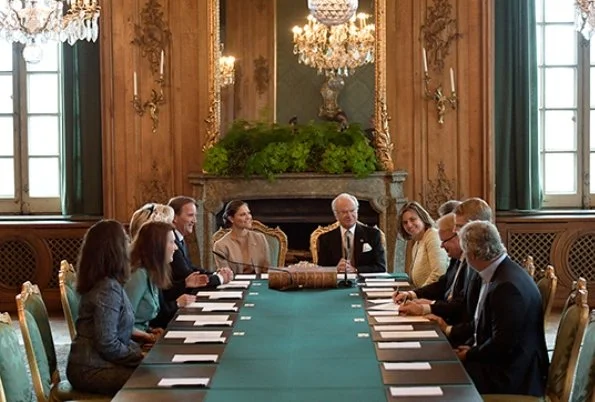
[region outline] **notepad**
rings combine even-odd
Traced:
[[[250,285],[250,281],[230,281],[229,283],[223,284],[218,286],[217,289],[226,289],[241,288],[245,289],[249,287]]]
[[[206,387],[209,382],[209,378],[162,378],[157,385],[160,387],[186,386],[190,386],[194,385],[195,386]]]
[[[386,370],[431,370],[431,366],[429,362],[386,362],[382,364]]]
[[[184,339],[183,343],[185,344],[206,343],[223,343],[227,342],[225,337],[210,338],[204,338],[188,337]]]
[[[377,344],[379,349],[420,349],[421,347],[421,343],[419,342],[378,342]]]
[[[228,320],[229,320],[229,315],[181,315],[183,314],[176,316],[176,321],[195,321],[193,322],[202,321],[217,321],[224,322]]]
[[[218,358],[218,354],[174,354],[173,359],[172,357],[172,362],[176,363],[193,362],[217,362]]]
[[[256,279],[256,275],[254,274],[237,274],[236,276],[235,274],[235,279],[240,280],[252,280]]]
[[[443,394],[442,388],[438,386],[421,386],[419,387],[390,387],[391,396],[397,397],[414,396],[442,396]]]
[[[380,332],[380,337],[387,339],[403,339],[434,338],[438,338],[439,336],[437,332],[433,330],[422,330],[420,331],[384,331]]]
[[[420,316],[401,316],[396,315],[392,316],[374,317],[377,322],[385,324],[392,323],[412,323],[416,322],[420,323],[423,322],[427,322],[431,321],[428,318]],[[371,313],[380,313],[378,312],[370,312],[369,315],[377,315]]]
[[[201,308],[205,312],[228,311],[236,311],[239,309],[235,305],[235,303],[219,303],[197,302],[193,302],[186,306],[188,308]]]
[[[193,331],[171,330],[166,332],[164,337],[169,339],[180,338],[190,338],[188,337],[197,338],[217,338],[221,336],[223,332],[221,331]]]
[[[196,296],[199,297],[207,297],[214,300],[217,299],[241,299],[244,292],[238,291],[199,291]]]
[[[374,325],[373,327],[375,331],[413,331],[414,329],[412,325]]]

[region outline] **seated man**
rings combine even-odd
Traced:
[[[472,344],[458,347],[457,354],[481,394],[489,393],[531,395],[539,397],[544,395],[549,363],[545,339],[541,296],[535,283],[522,268],[508,257],[496,226],[489,222],[476,221],[465,224],[459,234],[462,248],[466,256],[468,264],[477,271],[482,280],[480,295],[474,316],[475,332]]]
[[[332,201],[332,210],[340,225],[335,229],[320,236],[318,240],[318,264],[322,266],[337,266],[338,272],[356,272],[363,273],[386,272],[386,261],[385,250],[381,240],[381,232],[377,229],[357,222],[359,203],[355,197],[343,192]]]
[[[443,216],[436,222],[441,243],[441,247],[445,249],[450,258],[450,262],[446,272],[435,282],[412,291],[398,291],[393,294],[393,299],[397,304],[409,300],[413,302],[401,305],[399,310],[401,314],[412,315],[423,315],[431,313],[442,317],[450,324],[462,321],[465,310],[464,305],[464,292],[466,264],[462,258],[462,252],[455,229],[455,217],[452,212]]]
[[[171,199],[168,204],[174,211],[174,232],[177,249],[174,253],[171,264],[172,274],[172,285],[169,289],[165,289],[159,294],[160,308],[158,316],[151,322],[152,326],[165,328],[174,315],[178,307],[175,299],[184,294],[190,293],[195,294],[198,288],[208,287],[213,288],[221,284],[229,282],[233,277],[233,272],[228,268],[223,268],[215,273],[211,273],[201,268],[193,266],[184,241],[184,236],[192,234],[196,220],[196,201],[189,197],[179,196]]]

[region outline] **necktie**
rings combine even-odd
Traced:
[[[344,252],[345,259],[351,262],[352,256],[352,249],[351,245],[352,243],[351,239],[352,235],[350,231],[346,231],[345,234],[345,241],[344,248],[345,254]]]
[[[447,291],[446,295],[446,299],[447,301],[451,301],[452,300],[454,295],[454,291],[456,287],[456,284],[459,279],[460,273],[462,269],[463,265],[460,260],[457,260],[455,264],[456,264],[456,272],[452,282],[451,285]]]

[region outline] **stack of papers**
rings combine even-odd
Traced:
[[[375,279],[373,280],[369,279],[362,285],[366,286],[385,287],[392,287],[390,288],[399,287],[408,287],[410,283],[406,282],[398,282],[391,279]]]
[[[229,315],[180,315],[176,317],[176,321],[194,321],[194,326],[206,326],[210,325],[227,326],[231,326],[233,323],[233,321],[229,319]]]
[[[394,306],[398,306],[393,302],[392,298],[382,298],[380,299],[368,300],[369,303],[378,304],[391,304]]]
[[[195,302],[185,306],[188,308],[201,308],[204,312],[227,311],[236,311],[239,309],[235,305],[235,303],[217,303],[199,302]]]
[[[218,286],[217,289],[231,289],[238,288],[247,289],[250,285],[251,281],[247,281],[233,280],[228,283],[224,284]]]
[[[376,331],[413,331],[414,329],[412,325],[374,325],[373,328]]]
[[[418,387],[390,387],[391,396],[397,397],[416,396],[442,396],[443,394],[441,387],[437,386],[420,386]]]
[[[368,298],[387,298],[392,301],[393,290],[387,291],[386,289],[370,288],[363,288],[363,290],[366,294]],[[373,289],[370,292],[369,289]]]
[[[421,347],[421,343],[419,342],[378,342],[377,344],[379,349],[420,349]]]
[[[165,378],[161,379],[157,385],[160,387],[187,386],[205,387],[208,385],[210,378]]]
[[[398,315],[398,311],[368,311],[368,314],[371,316],[375,317],[382,316],[386,316],[397,317]]]
[[[392,323],[412,323],[419,322],[417,323],[427,322],[431,321],[427,318],[422,316],[382,316],[378,317],[374,317],[377,322],[385,324]],[[370,312],[370,315],[376,315],[378,312]],[[377,313],[373,314],[372,313]]]
[[[390,302],[386,302],[370,307],[369,310],[374,310],[387,311],[398,312],[400,306],[391,301]]]
[[[412,339],[433,338],[438,338],[439,336],[437,332],[433,330],[422,330],[420,331],[381,331],[380,334],[381,337],[387,339]]]
[[[197,298],[203,297],[207,297],[212,300],[219,299],[242,299],[243,291],[200,291],[196,294]]]
[[[218,358],[218,354],[174,354],[172,361],[174,363],[197,362],[217,362]]]
[[[382,364],[386,370],[431,370],[431,366],[429,362],[404,362],[392,363],[386,362]]]

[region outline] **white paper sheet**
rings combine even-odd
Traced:
[[[196,296],[199,298],[202,297],[207,297],[212,300],[221,299],[241,299],[243,292],[241,291],[199,291]]]
[[[369,307],[369,310],[390,311],[394,312],[398,312],[399,306],[400,305],[397,305],[391,301],[392,302],[386,303],[384,303],[376,305]]]
[[[185,306],[188,308],[201,308],[204,312],[227,311],[236,311],[239,309],[235,305],[235,303],[219,303],[199,302],[195,302]]]
[[[261,279],[266,280],[268,280],[269,276],[269,274],[268,273],[265,273],[261,274]]]
[[[213,338],[203,338],[189,337],[184,339],[183,343],[186,344],[207,343],[225,343],[226,339],[225,337]]]
[[[366,292],[368,298],[387,298],[392,301],[393,290],[389,291],[383,290],[385,291],[380,291]]]
[[[249,287],[251,282],[249,281],[239,281],[233,280],[235,281],[230,281],[229,283],[223,284],[218,286],[217,289],[228,289],[241,288],[245,289]]]
[[[386,272],[381,272],[377,273],[361,273],[358,275],[364,278],[383,277],[387,277],[391,276],[391,274]]]
[[[388,316],[374,317],[377,322],[382,324],[395,323],[410,323],[419,322],[417,323],[426,322],[430,322],[429,319],[422,316],[401,316],[396,315],[392,316]],[[378,315],[373,313],[379,313],[377,312],[369,312],[370,315]]]
[[[366,287],[394,287],[392,288],[399,287],[409,287],[409,284],[406,282],[386,281],[378,282],[378,280],[367,280],[363,285]]]
[[[176,363],[193,362],[217,362],[218,358],[218,354],[174,354],[173,359],[172,357],[172,362]]]
[[[199,327],[206,326],[225,326],[230,327],[233,325],[233,321],[230,320],[226,321],[208,321],[202,320],[204,321],[198,321],[194,322],[193,326]]]
[[[185,386],[189,386],[193,385],[206,387],[208,385],[210,378],[162,378],[157,385],[160,387],[168,387],[184,385]]]
[[[366,278],[365,281],[365,283],[379,282],[386,282],[395,283],[396,280],[393,278]]]
[[[397,397],[416,396],[442,396],[443,394],[441,387],[437,386],[420,386],[418,387],[390,387],[391,396]]]
[[[396,287],[396,288],[400,287],[397,284],[396,286],[394,281],[389,281],[391,282],[367,282],[363,284],[363,289],[369,289],[372,287],[379,287],[384,288],[381,290],[386,290],[390,288],[391,289]]]
[[[414,329],[412,325],[374,325],[373,328],[377,331],[413,331]]]
[[[377,317],[378,316],[386,316],[397,317],[398,315],[398,311],[368,311],[367,313],[371,316]]]
[[[380,332],[380,337],[387,339],[412,339],[433,338],[438,338],[439,336],[437,332],[433,330],[423,330],[421,331],[386,331]]]
[[[169,339],[180,338],[190,338],[188,337],[197,338],[216,338],[221,337],[223,331],[196,331],[170,330],[165,333],[164,337]]]
[[[181,314],[176,317],[176,321],[195,321],[193,322],[202,321],[222,321],[220,322],[228,321],[230,316],[228,315],[185,315]]]
[[[369,294],[370,293],[382,292],[385,293],[390,292],[391,296],[393,292],[389,290],[385,287],[365,287],[361,289],[363,290],[362,291]]]
[[[386,362],[382,364],[386,370],[431,370],[431,366],[429,362]]]
[[[382,299],[378,299],[368,300],[368,302],[376,304],[390,304],[396,307],[399,307],[393,302],[392,298],[380,298]]]
[[[377,344],[379,349],[420,349],[421,347],[421,343],[419,342],[378,342]]]
[[[236,274],[235,277],[235,279],[240,280],[252,280],[256,279],[256,275],[254,274]]]

